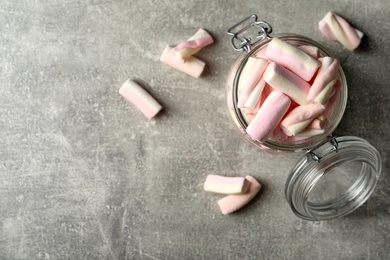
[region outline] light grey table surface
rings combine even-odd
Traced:
[[[389,134],[390,44],[389,0],[313,1],[254,1],[185,1],[53,0],[1,0],[0,6],[0,259],[389,259],[390,219]],[[284,184],[292,166],[303,153],[271,154],[257,150],[241,138],[228,119],[224,102],[224,86],[229,68],[239,54],[231,49],[226,31],[229,26],[253,13],[272,24],[275,33],[292,32],[308,36],[328,47],[342,63],[349,85],[348,107],[336,133],[362,137],[379,149],[383,159],[383,170],[376,192],[361,208],[344,218],[321,222],[309,222],[297,218],[290,209],[284,197]],[[231,176],[252,175],[264,185],[261,192],[247,207],[227,217],[221,214],[216,203],[221,196],[202,191],[205,178],[210,173]],[[200,27],[206,28],[214,37],[215,43],[195,55],[207,63],[204,75],[197,80],[160,63],[159,59],[166,44],[176,44],[190,37]],[[338,12],[366,35],[358,50],[351,54],[338,43],[325,39],[317,29],[317,25],[327,11]],[[163,105],[164,111],[150,122],[131,104],[118,94],[119,87],[128,78],[135,79]]]

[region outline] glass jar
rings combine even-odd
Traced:
[[[237,106],[238,98],[238,88],[242,72],[249,58],[261,55],[273,37],[277,37],[295,46],[313,46],[318,48],[319,57],[332,56],[330,52],[320,44],[305,36],[294,34],[279,34],[270,36],[272,29],[270,25],[263,21],[257,21],[257,15],[252,15],[228,29],[228,34],[232,36],[231,44],[236,51],[243,51],[231,68],[228,77],[226,87],[226,101],[229,117],[240,132],[242,137],[250,143],[260,149],[273,152],[299,151],[306,150],[305,154],[293,168],[286,182],[285,195],[290,206],[296,215],[307,220],[322,220],[335,218],[348,214],[360,206],[367,200],[374,190],[381,172],[381,159],[378,151],[366,141],[357,137],[332,137],[333,132],[341,120],[347,104],[347,82],[342,68],[338,69],[337,78],[340,82],[340,93],[331,111],[327,113],[327,124],[324,133],[306,138],[291,141],[287,140],[280,140],[269,138],[263,142],[253,140],[246,132],[248,122],[242,110]],[[251,31],[255,30],[255,41],[246,35]]]

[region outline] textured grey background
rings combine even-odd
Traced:
[[[1,0],[0,8],[0,259],[389,259],[390,220],[389,133],[389,60],[390,26],[388,14],[390,7],[389,0],[311,1],[259,1],[202,1],[36,0]],[[336,133],[342,135],[355,135],[364,138],[377,147],[383,157],[383,172],[377,189],[370,200],[354,213],[344,218],[323,222],[308,222],[295,217],[284,198],[284,183],[291,168],[302,153],[277,155],[258,151],[243,140],[229,122],[224,103],[224,85],[230,65],[238,55],[230,47],[226,29],[236,22],[252,13],[269,22],[276,33],[293,32],[309,36],[328,47],[341,61],[349,83],[349,97],[347,111]],[[230,216],[221,215],[216,203],[221,196],[203,192],[202,187],[205,177],[209,173],[237,176],[253,175],[264,184],[262,191],[246,208]],[[214,35],[215,43],[195,55],[208,63],[204,76],[196,80],[159,62],[159,58],[166,44],[175,44],[190,37],[200,27],[204,27]],[[351,54],[338,43],[327,41],[317,30],[317,23],[330,10],[338,12],[367,35],[360,48]],[[156,119],[149,121],[136,109],[118,94],[118,89],[127,78],[135,79],[154,95],[165,109]]]

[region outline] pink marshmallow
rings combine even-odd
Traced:
[[[333,59],[329,65],[328,67],[327,64],[323,64],[320,69],[310,89],[309,88],[308,96],[307,98],[309,102],[313,102],[316,98],[325,88],[327,86],[330,84],[333,86],[335,82],[340,65],[339,61],[337,59]],[[323,59],[323,63],[328,63],[329,59],[331,59],[330,57],[326,57]]]
[[[244,107],[251,108],[253,109],[256,105],[260,103],[260,101],[263,91],[265,85],[265,81],[262,79],[261,79],[256,86],[245,103]]]
[[[195,34],[195,35],[188,39],[188,40],[181,43],[174,47],[172,50],[173,55],[178,59],[184,59],[189,57],[198,52],[200,49],[213,43],[214,41],[210,34],[206,31],[204,29],[200,28]]]
[[[274,130],[269,138],[269,139],[273,141],[280,142],[286,140],[288,137],[280,126],[279,124]]]
[[[203,71],[205,66],[205,62],[192,56],[190,57],[184,62],[181,60],[176,59],[172,52],[172,48],[168,45],[164,50],[164,51],[160,59],[161,62],[170,66],[191,76],[195,78],[199,78]]]
[[[243,177],[228,177],[217,175],[211,175],[211,174],[206,177],[206,180],[204,184],[204,190],[207,191],[222,194],[242,194],[246,192],[248,190],[249,184],[248,180]]]
[[[319,49],[317,47],[308,45],[299,45],[301,46],[296,46],[300,49],[312,57],[316,59],[319,57]]]
[[[246,131],[250,137],[254,140],[261,142],[265,141],[272,133],[283,117],[287,111],[291,103],[291,101],[287,96],[282,93],[278,91],[273,91],[266,99],[262,105],[254,118],[247,127]]]
[[[310,87],[309,83],[305,81],[292,72],[272,61],[267,67],[266,71],[264,73],[263,77],[266,82],[272,87],[277,90],[286,94],[293,100],[299,104],[303,105],[308,103],[307,99],[307,95],[309,91]]]
[[[131,80],[127,80],[121,87],[118,92],[125,98],[131,102],[149,119],[153,118],[162,108],[162,107],[149,93],[136,83]]]
[[[249,188],[247,192],[243,194],[235,195],[229,195],[219,200],[218,203],[219,207],[221,211],[224,215],[232,213],[238,210],[248,204],[256,195],[260,190],[261,188],[261,184],[254,178],[250,176],[246,176],[245,179],[247,179],[249,183]]]
[[[325,117],[326,116],[321,115],[319,116],[311,121],[311,122],[307,127],[307,129],[312,129],[319,130],[324,129],[325,125],[326,125],[327,121]]]
[[[255,57],[260,58],[267,59],[266,56],[267,48],[266,46],[262,48],[255,53]]]
[[[344,19],[338,15],[331,12],[328,12],[325,16],[319,23],[319,29],[325,36],[331,40],[337,40],[345,47],[349,50],[352,51],[358,47],[360,43],[363,36],[363,33],[358,30],[354,28]]]
[[[240,108],[244,107],[247,100],[254,89],[259,82],[268,64],[268,61],[264,59],[253,57],[249,57],[240,77],[239,88],[239,94],[237,107]]]
[[[320,105],[314,104],[308,104],[306,105],[298,106],[288,113],[285,117],[281,122],[281,126],[285,133],[289,136],[293,136],[301,132],[310,124],[313,119],[325,111],[324,107]]]
[[[335,108],[337,101],[338,103],[338,98],[340,97],[341,91],[341,85],[340,81],[337,81],[334,86],[334,93],[330,98],[328,102],[328,104],[326,110],[325,109],[324,115],[326,118],[330,118]]]
[[[293,72],[300,77],[305,80],[309,82],[316,72],[320,64],[318,61],[298,48],[282,40],[277,38],[273,38],[269,43],[267,47],[266,57],[271,61],[277,62],[279,64]]]

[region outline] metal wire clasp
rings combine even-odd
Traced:
[[[317,161],[319,164],[322,157],[312,151],[319,147],[318,146],[312,149],[307,149],[306,153],[313,161]],[[336,137],[331,137],[329,141],[332,146],[331,151],[338,152],[338,143]],[[320,147],[322,145],[321,143]]]
[[[227,34],[232,36],[231,42],[232,46],[235,50],[240,52],[244,50],[249,52],[251,50],[251,46],[256,43],[266,38],[272,32],[272,28],[267,22],[263,21],[257,21],[257,15],[253,14],[231,27],[227,30]],[[253,27],[256,31],[254,35],[257,40],[253,41],[249,36],[241,35]]]

